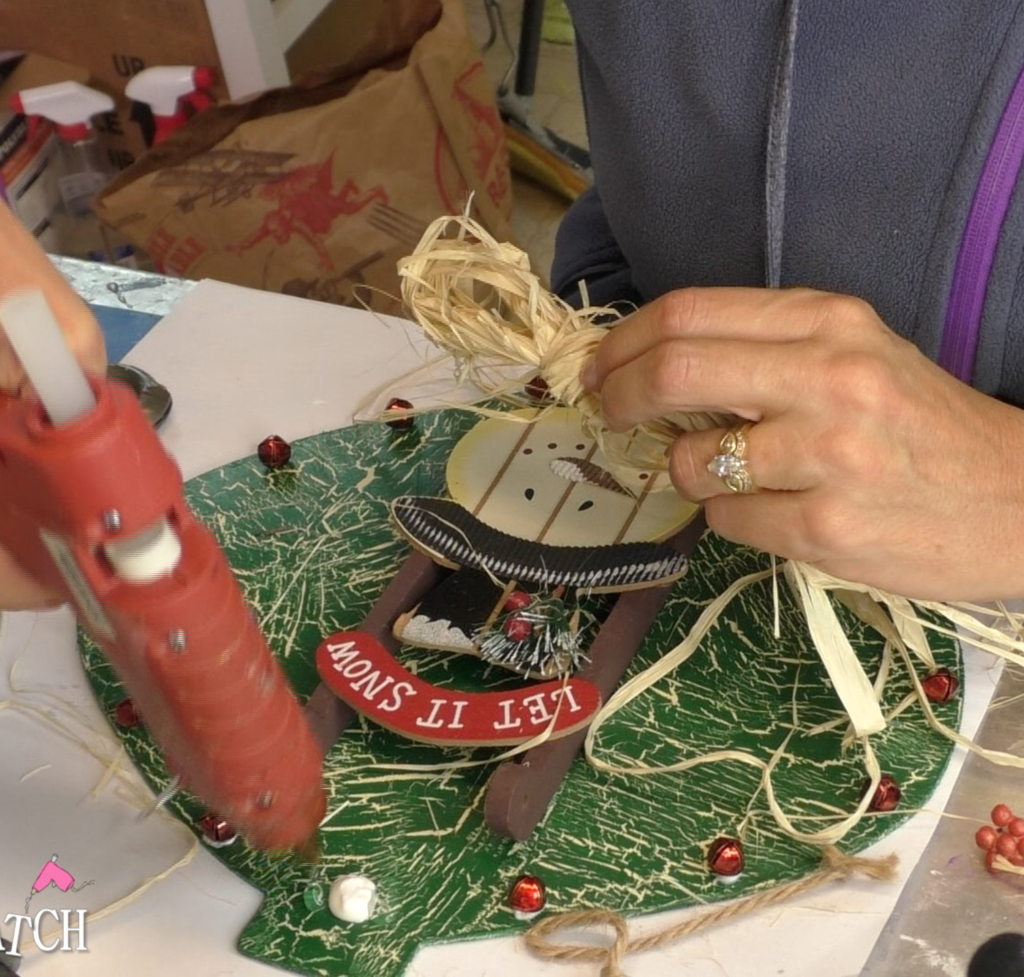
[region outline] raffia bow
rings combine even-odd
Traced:
[[[665,471],[668,449],[681,432],[728,426],[732,419],[726,414],[678,412],[624,434],[610,431],[601,414],[599,398],[583,389],[580,370],[606,334],[607,323],[621,319],[620,311],[605,307],[575,308],[545,289],[530,269],[528,256],[512,245],[496,241],[478,223],[467,217],[451,216],[438,219],[428,229],[414,253],[399,263],[403,301],[429,339],[455,357],[459,382],[470,382],[491,395],[502,396],[508,389],[508,371],[520,370],[520,377],[543,375],[553,398],[578,410],[613,469]],[[504,383],[494,382],[495,371],[503,371]]]

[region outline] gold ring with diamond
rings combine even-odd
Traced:
[[[721,479],[732,492],[743,494],[750,494],[757,491],[757,487],[749,470],[748,463],[745,457],[747,446],[747,433],[753,425],[749,422],[728,431],[722,438],[719,445],[719,451],[707,466],[707,470]]]

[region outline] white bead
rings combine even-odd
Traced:
[[[377,888],[374,882],[365,876],[356,874],[350,874],[337,877],[331,884],[328,900],[328,907],[333,915],[346,922],[355,923],[366,922],[373,914],[378,902]]]

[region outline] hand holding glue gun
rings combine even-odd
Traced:
[[[75,294],[39,247],[36,241],[4,204],[0,202],[0,299],[14,289],[29,287],[39,289],[45,296],[61,328],[65,341],[78,361],[89,374],[100,375],[105,371],[106,357],[102,334],[87,305]],[[61,595],[32,578],[3,547],[0,540],[0,609],[14,610],[38,607],[61,602]],[[18,396],[29,388],[27,378],[5,335],[0,330],[0,395]]]
[[[74,605],[82,625],[105,651],[182,785],[260,848],[309,852],[325,808],[320,752],[280,668],[269,650],[212,534],[194,519],[184,501],[181,478],[128,387],[84,374],[55,319],[47,294],[39,288],[0,288],[0,322],[11,346],[0,355],[19,362],[35,396],[0,397],[0,543],[6,548],[8,565]]]

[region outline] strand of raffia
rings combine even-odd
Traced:
[[[89,910],[89,921],[94,922],[114,914],[142,897],[150,889],[190,863],[199,851],[199,840],[189,829],[162,809],[151,811],[151,799],[148,789],[134,768],[122,762],[126,755],[124,747],[109,735],[109,731],[92,723],[85,712],[72,702],[48,689],[30,689],[17,682],[16,673],[25,651],[11,663],[7,683],[12,695],[0,701],[0,709],[23,713],[59,733],[106,767],[89,796],[94,800],[113,780],[117,794],[145,814],[153,814],[171,824],[187,838],[188,846],[183,855],[173,864],[143,880],[124,896],[98,909]],[[33,947],[45,946],[53,933],[39,933],[39,939],[25,942],[20,949],[23,954]],[[29,694],[40,698],[39,702],[29,701]],[[0,629],[6,618],[0,615]]]
[[[621,964],[627,955],[653,950],[719,924],[784,902],[831,883],[845,881],[857,876],[880,882],[891,882],[895,879],[898,860],[894,853],[878,860],[849,856],[832,846],[822,849],[822,866],[809,876],[745,898],[721,905],[668,928],[643,937],[631,938],[626,920],[617,913],[605,910],[586,910],[570,912],[542,919],[526,933],[525,940],[531,951],[537,955],[551,960],[601,963],[601,977],[625,977]],[[610,946],[600,947],[554,943],[551,938],[559,931],[609,926],[616,934]]]

